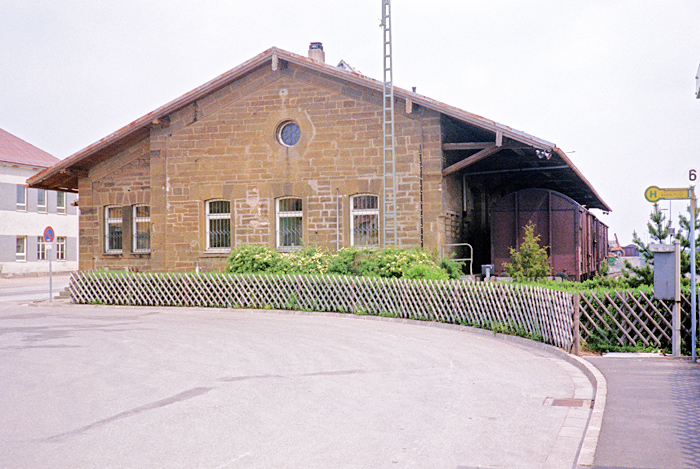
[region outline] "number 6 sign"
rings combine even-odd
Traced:
[[[696,181],[697,177],[697,173],[696,169],[690,169],[689,172],[689,179],[691,182]]]

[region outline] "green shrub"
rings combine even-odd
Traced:
[[[441,258],[439,263],[439,267],[447,272],[449,278],[454,279],[459,279],[462,275],[463,271],[462,270],[463,263],[447,258]]]
[[[417,264],[408,268],[402,277],[409,279],[421,279],[444,280],[448,280],[450,277],[447,272],[437,267],[432,267],[422,264]]]
[[[436,275],[434,274],[428,274],[428,271],[442,270],[436,255],[423,249],[417,248],[409,249],[390,247],[379,250],[371,251],[365,255],[359,255],[356,261],[358,265],[358,274],[365,276],[375,276],[387,278],[405,278],[410,269],[413,269],[411,275]],[[408,278],[427,278],[418,276]],[[450,278],[448,273],[447,276],[442,278]]]
[[[298,251],[281,254],[265,246],[244,245],[235,248],[229,257],[226,269],[226,273],[306,274],[324,274],[419,279],[456,279],[462,275],[461,263],[448,259],[440,259],[437,254],[418,248],[409,249],[390,247],[382,249],[372,249],[344,248],[333,255],[315,247],[306,247]]]
[[[604,330],[600,328],[596,328],[596,330],[584,341],[583,348],[588,351],[600,353],[615,352],[633,353],[654,352],[661,350],[668,353],[669,349],[661,349],[657,346],[647,346],[640,342],[633,345],[620,346],[615,338],[614,334],[608,330]]]
[[[328,269],[328,274],[349,275],[358,276],[360,259],[369,255],[375,251],[369,250],[364,250],[352,247],[341,249],[333,256]]]
[[[517,280],[527,279],[530,280],[536,280],[550,275],[549,258],[545,248],[539,246],[540,236],[534,236],[535,224],[530,221],[526,226],[524,238],[519,250],[510,247],[510,251],[512,263],[503,263],[507,275]]]
[[[242,245],[232,249],[227,262],[225,273],[272,273],[276,272],[282,259],[279,253],[265,246],[259,245]]]
[[[274,272],[284,274],[324,274],[328,272],[328,268],[331,261],[331,256],[319,248],[311,247],[305,247],[300,250],[287,253],[281,254],[281,260]]]

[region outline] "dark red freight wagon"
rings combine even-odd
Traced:
[[[606,262],[608,227],[597,219],[591,212],[570,198],[558,192],[544,189],[526,189],[506,195],[491,206],[491,242],[492,262],[495,266],[496,274],[504,274],[503,262],[510,262],[510,247],[518,249],[523,239],[526,225],[531,221],[536,225],[535,234],[540,236],[540,246],[547,246],[552,274],[565,274],[571,280],[583,280],[594,277],[600,270],[601,262]]]

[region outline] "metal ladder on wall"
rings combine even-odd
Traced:
[[[383,55],[384,59],[383,86],[383,209],[383,246],[398,246],[397,221],[397,188],[395,158],[394,119],[394,93],[393,84],[390,0],[382,0],[382,16],[381,25],[383,29]]]

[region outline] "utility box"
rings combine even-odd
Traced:
[[[680,289],[680,242],[675,239],[671,245],[661,244],[651,245],[650,249],[654,254],[654,297],[658,299],[669,300],[673,300],[672,321],[672,352],[674,357],[680,357],[680,302],[681,298]]]
[[[678,242],[674,240],[674,244],[654,244],[649,246],[654,255],[654,297],[658,299],[669,300],[677,300],[680,293],[680,246]]]

